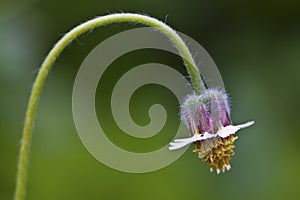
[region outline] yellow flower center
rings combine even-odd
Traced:
[[[195,148],[194,152],[197,152],[200,159],[201,157],[204,162],[206,162],[210,163],[210,169],[212,172],[214,167],[219,175],[222,169],[222,173],[223,172],[230,169],[230,160],[232,155],[233,157],[234,153],[234,147],[233,143],[238,138],[231,135],[229,137],[223,138],[218,137],[209,139],[207,140],[199,141],[195,142]]]

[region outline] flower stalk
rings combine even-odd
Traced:
[[[205,89],[195,62],[188,48],[184,42],[174,30],[164,23],[154,18],[145,15],[126,13],[121,13],[119,14],[112,14],[95,18],[84,23],[74,28],[58,41],[49,53],[43,62],[37,76],[33,86],[29,100],[25,117],[18,162],[17,171],[17,178],[14,199],[17,200],[24,200],[26,196],[26,192],[28,172],[28,167],[32,136],[33,126],[42,89],[48,74],[56,60],[65,48],[76,38],[85,33],[98,27],[116,23],[128,22],[141,24],[152,27],[157,29],[167,36],[178,50],[184,61],[188,73],[190,77],[193,88],[196,94],[200,95]]]

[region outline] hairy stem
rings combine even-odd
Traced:
[[[36,113],[38,103],[44,83],[49,71],[57,58],[69,43],[82,34],[100,26],[102,26],[114,23],[127,22],[139,23],[145,25],[156,28],[166,35],[172,42],[178,50],[184,61],[187,70],[191,79],[192,85],[196,93],[199,94],[204,90],[204,86],[195,63],[188,48],[178,34],[171,28],[164,23],[153,18],[144,15],[125,13],[118,14],[113,14],[96,18],[88,21],[76,27],[66,34],[54,47],[49,53],[42,64],[42,65],[34,83],[31,93],[26,113],[21,144],[17,172],[17,181],[15,193],[15,200],[24,200],[26,195],[27,174],[31,142],[33,125]]]

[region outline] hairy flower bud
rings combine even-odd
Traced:
[[[239,129],[247,127],[253,124],[255,122],[249,122],[241,125],[233,126],[230,119],[230,110],[228,101],[228,97],[225,92],[215,89],[207,89],[203,94],[199,95],[192,94],[186,97],[181,107],[181,120],[189,127],[191,136],[190,138],[178,139],[171,143],[169,149],[172,150],[178,149],[191,143],[195,143],[195,148],[194,152],[198,152],[199,158],[202,158],[205,162],[209,162],[211,171],[216,168],[218,175],[222,169],[223,172],[230,169],[230,159],[234,152],[234,147],[233,142],[238,138],[233,136]]]

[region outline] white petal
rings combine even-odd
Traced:
[[[204,132],[203,136],[203,140],[206,139],[213,138],[211,137],[215,137],[218,135],[214,134],[211,134],[207,132]]]
[[[191,143],[192,142],[194,137],[191,137],[189,138],[175,139],[174,142],[178,143],[182,142],[186,142]]]
[[[176,139],[172,142],[170,143],[169,150],[173,150],[181,148],[194,142],[202,140],[213,137],[215,136],[206,132],[203,134],[196,134],[193,136],[188,138]]]
[[[231,125],[227,125],[229,126],[223,127],[217,131],[217,135],[223,138],[225,138],[232,134],[235,134],[239,129],[238,127]]]
[[[191,143],[197,141],[202,140],[203,136],[202,134],[196,134],[192,136],[193,137],[179,139],[175,139],[174,142],[178,143],[185,142]]]
[[[227,137],[232,134],[234,134],[239,130],[243,128],[249,127],[250,126],[254,124],[254,121],[252,121],[239,125],[229,125],[220,129],[217,131],[217,135],[223,138]]]
[[[183,147],[190,144],[191,143],[176,143],[174,144],[174,143],[169,146],[169,150],[175,150]]]
[[[250,121],[248,122],[240,125],[236,125],[239,129],[246,128],[254,124],[254,121]]]
[[[206,132],[203,134],[195,134],[193,137],[193,142],[194,142],[206,139],[206,137],[205,137],[207,133]]]

